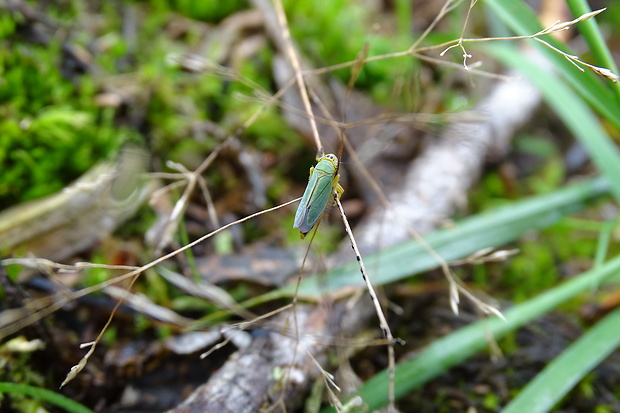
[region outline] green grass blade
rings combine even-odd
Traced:
[[[516,49],[507,45],[495,44],[487,48],[493,55],[504,63],[519,70],[540,90],[549,106],[557,113],[579,141],[586,149],[598,167],[610,180],[615,198],[620,201],[620,180],[616,179],[620,174],[620,152],[614,144],[590,109],[575,92],[563,82],[551,71],[542,68],[529,58],[521,53]]]
[[[402,36],[406,36],[410,35],[411,29],[413,26],[412,21],[413,15],[413,11],[412,2],[409,0],[396,0],[394,6],[395,4],[395,13],[397,20],[397,24],[398,34]]]
[[[533,46],[552,62],[555,69],[578,91],[581,96],[601,114],[620,129],[620,103],[616,100],[615,95],[606,85],[611,82],[606,80],[602,82],[590,71],[581,72],[562,56],[556,52],[537,42],[532,40]],[[510,28],[518,35],[531,35],[541,30],[542,28],[535,13],[522,1],[516,0],[485,0],[485,4]],[[544,40],[566,52],[570,52],[568,47],[556,41],[550,36],[545,36]]]
[[[550,411],[579,381],[583,377],[620,345],[620,309],[616,309],[597,324],[557,357],[520,392],[517,397],[506,406],[502,413],[519,413],[523,412],[542,413]]]
[[[554,288],[524,303],[503,312],[506,318],[505,322],[497,318],[482,320],[435,341],[424,350],[417,358],[398,364],[396,368],[396,396],[401,396],[436,377],[480,351],[487,345],[487,332],[491,333],[498,339],[539,317],[565,301],[598,284],[606,281],[620,270],[620,256],[598,268],[589,271]],[[371,411],[387,404],[387,372],[384,370],[362,385],[358,393],[368,405]],[[617,333],[618,329],[610,330]]]
[[[23,384],[0,382],[0,393],[13,394],[18,394],[32,397],[59,407],[71,413],[94,413],[93,411],[82,405],[62,395],[49,390]]]
[[[595,64],[599,66],[608,68],[617,74],[618,69],[609,49],[606,44],[595,19],[589,19],[578,24],[577,28],[582,34],[588,45],[591,52],[596,60]],[[567,3],[572,13],[576,17],[592,11],[587,1],[583,0],[567,0]],[[620,83],[616,83],[611,86],[615,89],[616,97],[620,97]]]
[[[609,185],[605,179],[594,179],[569,186],[553,193],[521,201],[474,216],[457,223],[453,229],[440,230],[426,236],[425,239],[438,254],[448,261],[462,258],[487,247],[495,247],[514,240],[527,231],[548,226],[556,222],[565,215],[580,209],[591,199],[608,191]],[[417,241],[409,241],[368,257],[363,257],[367,268],[381,268],[377,274],[369,274],[374,285],[378,285],[396,281],[420,272],[439,267],[437,262]],[[309,277],[302,281],[299,291],[300,296],[316,298],[326,293],[353,286],[363,287],[363,281],[359,275],[359,266],[355,260],[324,275]],[[280,297],[283,290],[270,293]],[[292,287],[283,291],[293,292]]]
[[[425,239],[438,254],[448,261],[463,258],[484,248],[499,246],[516,239],[527,231],[552,225],[566,215],[582,209],[590,200],[609,192],[609,182],[603,178],[597,178],[568,186],[553,193],[535,197],[476,215],[458,222],[454,228],[441,230],[426,235]],[[438,267],[438,263],[417,241],[409,241],[379,253],[363,257],[367,268],[380,268],[380,272],[369,274],[373,285],[387,284]],[[365,288],[364,283],[360,276],[358,262],[352,259],[352,261],[327,273],[303,278],[297,296],[313,300],[320,299],[323,295],[354,287]],[[292,295],[295,291],[294,285],[273,290],[240,303],[244,308],[248,308]],[[228,310],[208,315],[197,326],[214,322],[228,315]]]
[[[614,221],[609,221],[604,224],[599,233],[598,241],[594,259],[594,266],[598,266],[603,264],[607,257],[607,253],[611,240],[612,234],[614,230]]]

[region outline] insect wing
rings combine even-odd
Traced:
[[[317,178],[317,182],[309,203],[306,221],[307,221],[307,233],[314,226],[321,216],[330,198],[332,192],[333,176],[330,174],[323,173],[317,168],[319,175]],[[305,232],[301,229],[300,227],[300,232]]]
[[[332,160],[328,159],[322,159],[317,165],[313,172],[303,196],[295,217],[294,228],[298,228],[303,235],[309,232],[319,219],[330,197],[332,191],[335,168]]]
[[[316,185],[318,172],[315,169],[310,178],[307,186],[302,197],[300,204],[297,209],[293,228],[297,228],[304,234],[310,231],[312,225],[308,226],[307,223],[308,212],[310,208],[309,200],[314,192]]]

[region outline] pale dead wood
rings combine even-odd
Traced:
[[[488,156],[497,157],[507,153],[510,141],[516,131],[531,118],[541,99],[539,91],[516,72],[508,74],[512,80],[496,83],[487,97],[482,100],[473,111],[484,116],[484,120],[451,123],[444,129],[439,137],[431,137],[429,145],[417,159],[403,172],[400,187],[388,194],[388,199],[393,206],[393,210],[376,210],[365,218],[362,224],[356,228],[356,235],[362,254],[376,251],[376,240],[381,239],[383,248],[408,240],[407,224],[420,233],[426,233],[434,229],[445,219],[451,216],[457,208],[465,206],[467,190],[477,181]],[[342,246],[341,255],[348,248]]]
[[[142,176],[145,169],[145,154],[141,151],[126,149],[117,163],[101,163],[93,167],[72,185],[53,195],[10,208],[0,213],[0,250],[6,253],[19,251],[21,255],[28,254],[55,261],[61,261],[92,246],[115,231],[119,226],[133,215],[155,189],[157,182],[144,180]]]
[[[299,325],[299,331],[303,333],[298,341],[293,337],[287,337],[273,331],[259,330],[252,333],[253,341],[249,346],[239,350],[203,385],[198,388],[180,405],[169,411],[174,413],[207,412],[229,413],[262,411],[270,407],[276,412],[286,411],[301,402],[309,387],[316,379],[319,373],[314,361],[306,352],[311,353],[318,363],[322,365],[326,362],[328,343],[316,341],[316,336],[322,334],[330,336],[349,335],[363,326],[358,322],[364,318],[351,315],[356,311],[372,314],[372,307],[359,305],[352,311],[341,304],[329,311],[323,306],[314,306],[297,304],[297,321]],[[278,374],[290,368],[287,385],[283,389]],[[290,319],[290,314],[282,314],[273,321],[284,323]],[[284,400],[284,405],[277,405],[278,400]]]

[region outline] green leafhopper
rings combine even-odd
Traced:
[[[317,166],[311,168],[309,181],[297,210],[293,228],[299,228],[302,240],[318,221],[326,207],[328,202],[332,197],[334,189],[339,199],[344,190],[339,183],[338,167],[338,159],[336,155],[332,154],[327,154],[317,159]]]

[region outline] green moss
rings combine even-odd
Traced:
[[[248,7],[247,1],[243,0],[229,0],[225,1],[217,0],[173,0],[172,4],[174,8],[188,17],[199,20],[214,22],[216,22],[241,9]]]
[[[0,40],[0,76],[4,78],[5,87],[0,88],[0,162],[3,172],[0,176],[0,208],[43,196],[59,190],[83,173],[98,160],[116,152],[123,142],[123,137],[134,133],[126,130],[119,131],[113,124],[103,122],[102,109],[97,107],[94,102],[95,89],[85,82],[83,88],[63,76],[60,67],[61,52],[59,42],[53,41],[46,47],[26,43],[17,36],[6,36]]]
[[[483,406],[488,409],[495,411],[497,409],[498,409],[500,403],[500,399],[498,395],[494,393],[489,392],[484,395]]]
[[[389,20],[379,31],[372,30],[376,17],[371,7],[362,5],[358,2],[349,0],[335,0],[327,2],[311,0],[285,2],[291,32],[306,56],[310,57],[320,65],[326,66],[355,60],[367,43],[369,47],[369,57],[408,49],[413,42],[413,37],[407,34],[396,34],[391,32]],[[388,59],[366,63],[356,82],[356,87],[369,90],[374,98],[380,103],[392,104],[400,99],[394,99],[395,80],[417,78],[416,72],[419,65],[404,57],[400,60]],[[349,82],[351,68],[346,68],[332,72],[344,82]],[[411,88],[405,88],[405,94],[411,93]]]
[[[9,350],[8,342],[4,342],[0,348],[0,382],[9,382],[27,384],[37,386],[43,386],[45,382],[45,377],[34,369],[32,360],[33,352],[18,352]],[[25,337],[21,336],[13,339],[14,340],[27,341]]]

